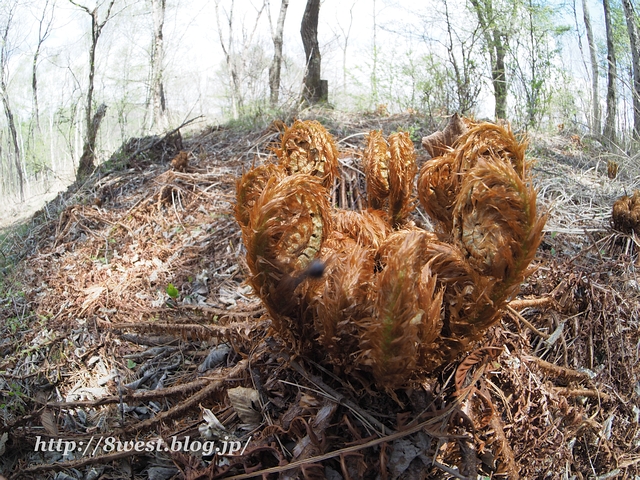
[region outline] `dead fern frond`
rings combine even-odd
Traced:
[[[433,159],[440,156],[451,150],[458,138],[468,130],[471,122],[461,117],[456,113],[451,117],[449,122],[443,130],[435,132],[428,136],[422,138],[422,145]]]

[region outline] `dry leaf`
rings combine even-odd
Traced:
[[[40,416],[41,423],[45,430],[50,436],[55,437],[59,435],[59,430],[58,432],[57,423],[54,414],[48,409],[44,409]]]
[[[232,406],[244,424],[256,425],[260,424],[262,420],[262,412],[255,410],[260,408],[259,394],[257,390],[243,387],[237,387],[227,390],[228,395]]]

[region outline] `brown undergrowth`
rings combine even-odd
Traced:
[[[0,430],[0,470],[10,478],[52,478],[58,473],[70,478],[376,478],[439,478],[633,478],[640,473],[638,346],[639,291],[637,239],[609,229],[609,218],[597,212],[608,203],[564,207],[565,198],[585,199],[585,177],[596,187],[603,176],[610,188],[625,179],[626,165],[615,181],[602,172],[578,171],[580,191],[572,192],[567,175],[555,182],[548,172],[565,167],[547,156],[538,163],[541,202],[550,210],[547,230],[533,264],[536,270],[480,345],[431,373],[421,384],[395,391],[395,400],[371,384],[340,377],[306,357],[293,355],[271,328],[271,319],[245,282],[248,273],[240,231],[232,215],[236,178],[253,165],[263,164],[280,133],[277,127],[251,131],[211,128],[184,139],[190,157],[184,172],[173,171],[168,161],[94,176],[94,183],[64,194],[38,214],[16,248],[24,257],[2,284],[0,384],[3,421]],[[336,113],[330,130],[345,153],[338,159],[342,180],[333,196],[344,204],[362,208],[365,189],[363,172],[359,167],[365,132],[380,128],[386,137],[400,126],[421,121],[410,116],[352,118]],[[242,454],[209,456],[196,452],[93,449],[96,441],[111,438],[160,445],[209,440],[217,446],[242,445]],[[34,452],[38,438],[91,443],[90,450]],[[428,221],[421,208],[412,214],[417,222]],[[572,147],[565,155],[588,155]]]

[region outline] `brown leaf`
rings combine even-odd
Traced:
[[[40,416],[41,423],[46,432],[52,437],[55,437],[59,435],[56,418],[55,417],[51,410],[45,408],[42,412]]]

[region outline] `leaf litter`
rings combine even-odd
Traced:
[[[363,378],[341,377],[304,356],[292,356],[270,326],[271,318],[245,283],[248,273],[239,227],[233,217],[236,179],[251,167],[265,162],[281,132],[278,124],[242,130],[213,126],[185,137],[188,162],[182,156],[175,171],[158,153],[131,158],[128,167],[97,173],[86,185],[70,188],[33,217],[27,234],[9,239],[21,261],[7,279],[24,292],[2,291],[1,385],[2,389],[1,471],[16,478],[95,478],[99,476],[153,478],[477,478],[633,478],[640,473],[638,346],[639,297],[637,237],[610,228],[611,207],[616,198],[637,188],[638,160],[630,157],[613,180],[606,176],[607,153],[590,144],[577,148],[567,135],[532,140],[539,207],[550,212],[544,237],[534,262],[535,271],[475,350],[437,369],[422,382],[397,390],[394,399]],[[415,114],[354,116],[323,111],[313,113],[338,139],[342,180],[335,194],[360,209],[365,197],[364,175],[359,163],[368,130],[381,129],[385,135],[417,125],[420,137],[437,130]],[[216,446],[243,445],[243,455],[198,451],[158,451],[34,452],[38,437],[88,442],[99,437],[156,442],[214,441]],[[418,163],[429,157],[420,148]],[[429,220],[420,210],[415,215],[424,222]]]

